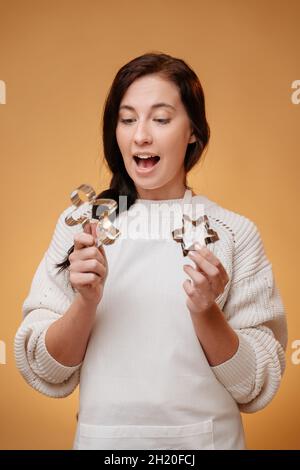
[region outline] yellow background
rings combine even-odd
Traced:
[[[277,1],[271,0],[147,0],[108,1],[94,0],[0,0],[0,80],[5,81],[7,89],[6,104],[0,106],[0,142],[2,205],[1,242],[1,309],[0,340],[5,341],[7,349],[7,365],[0,365],[0,449],[66,449],[72,446],[79,390],[65,399],[50,399],[31,389],[16,370],[13,353],[13,339],[21,319],[21,307],[38,264],[49,243],[60,212],[70,204],[69,196],[72,190],[83,182],[91,183],[98,192],[108,186],[108,175],[102,163],[101,118],[103,104],[110,85],[118,69],[132,58],[149,51],[160,51],[185,59],[199,76],[206,96],[207,114],[212,136],[204,162],[190,173],[188,181],[196,192],[205,194],[223,206],[249,217],[258,225],[287,311],[289,330],[286,372],[278,395],[266,409],[243,417],[249,447],[260,449],[300,449],[299,410],[300,365],[291,364],[292,341],[300,338],[300,317],[298,309],[299,252],[297,242],[299,238],[299,135],[300,105],[291,103],[292,82],[300,78],[300,2],[296,0]]]

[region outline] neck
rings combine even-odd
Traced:
[[[158,200],[179,199],[183,198],[186,190],[189,186],[182,185],[182,186],[174,188],[160,188],[150,189],[138,188],[138,198],[141,199]]]

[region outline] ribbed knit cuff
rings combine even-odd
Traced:
[[[51,383],[61,383],[67,380],[82,364],[82,361],[80,364],[73,366],[66,366],[61,364],[52,357],[48,351],[46,347],[45,340],[45,336],[47,331],[47,327],[41,334],[37,342],[35,354],[35,359],[42,376]]]
[[[256,367],[256,359],[255,352],[250,343],[238,330],[236,332],[239,338],[239,345],[237,351],[230,359],[219,365],[211,367],[218,380],[223,384],[226,389],[231,389],[238,386],[243,386],[247,383],[255,383]]]

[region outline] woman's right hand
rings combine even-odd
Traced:
[[[97,248],[96,243],[96,223],[87,222],[84,227],[83,232],[74,235],[74,250],[69,257],[70,264],[69,268],[70,274],[70,280],[71,284],[76,290],[85,302],[96,305],[99,303],[103,295],[104,286],[108,273],[108,265],[106,256],[103,245]]]

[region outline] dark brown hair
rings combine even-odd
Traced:
[[[107,198],[114,199],[118,204],[119,196],[127,196],[127,210],[135,202],[138,196],[135,184],[126,171],[122,155],[117,143],[116,134],[120,103],[126,91],[136,78],[155,73],[172,82],[178,87],[183,105],[184,105],[191,122],[196,142],[188,144],[184,162],[184,166],[186,173],[199,161],[202,154],[209,141],[210,131],[206,118],[204,93],[200,82],[197,76],[184,60],[163,53],[151,52],[135,58],[123,66],[116,74],[106,99],[103,115],[103,129],[102,133],[104,153],[104,158],[112,174],[109,188],[99,193],[96,198]],[[69,256],[74,250],[74,244],[68,251],[65,259],[56,265],[60,272],[70,265]],[[93,217],[95,217],[97,206],[93,206]],[[119,213],[119,207],[117,207],[116,217]]]

